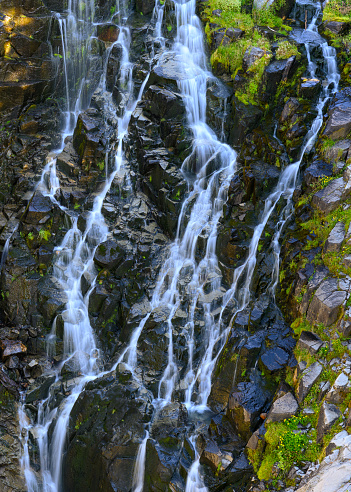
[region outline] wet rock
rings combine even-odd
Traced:
[[[295,55],[285,60],[276,60],[270,63],[266,68],[264,74],[264,79],[266,86],[266,90],[269,94],[274,95],[280,82],[285,81],[290,77],[295,63]]]
[[[298,100],[295,98],[290,98],[285,104],[282,113],[280,117],[280,123],[283,124],[292,119],[292,118],[300,108],[300,104]]]
[[[261,356],[260,361],[264,368],[270,372],[274,372],[284,368],[287,363],[289,359],[289,355],[286,351],[279,347],[274,347],[276,348],[271,348],[265,351],[263,355]]]
[[[24,356],[27,352],[27,348],[21,341],[2,339],[4,340],[0,340],[0,347],[2,359],[4,362],[7,358],[15,356],[20,357]]]
[[[328,115],[329,115],[325,129],[323,134],[335,140],[346,138],[351,129],[351,88],[345,88],[336,94],[328,110]]]
[[[168,119],[181,117],[185,114],[185,109],[181,97],[170,91],[159,87],[152,84],[145,93],[144,98],[147,102],[145,107],[149,111],[155,116],[160,119],[161,119],[167,116]]]
[[[339,252],[341,249],[342,244],[345,238],[345,224],[342,222],[338,222],[331,231],[325,243],[324,247],[324,251],[327,252]]]
[[[305,399],[313,385],[318,379],[323,370],[323,366],[318,362],[314,362],[314,363],[302,372],[302,376],[297,389],[297,399],[300,404],[304,399]]]
[[[291,417],[297,413],[298,409],[298,403],[292,394],[290,392],[279,398],[274,402],[272,407],[269,412],[265,421],[266,423],[273,422],[282,421]]]
[[[44,196],[39,190],[34,195],[31,201],[26,214],[25,219],[26,223],[31,224],[38,224],[41,219],[42,219],[52,212],[53,208],[53,204],[48,196]]]
[[[152,13],[155,6],[153,0],[137,0],[136,3],[136,5],[137,11],[141,12],[143,15],[147,15]]]
[[[211,440],[208,440],[204,449],[201,454],[200,463],[203,464],[208,465],[214,472],[218,471],[221,467],[222,459],[221,461],[222,455],[220,448],[217,445],[215,441]]]
[[[246,51],[244,55],[242,65],[243,63],[243,69],[246,71],[258,60],[264,56],[265,56],[267,52],[265,52],[267,51],[257,47],[251,46]]]
[[[319,191],[313,196],[312,201],[312,205],[318,209],[325,214],[327,214],[334,210],[348,197],[350,193],[350,189],[346,185],[346,183],[343,177],[332,180],[324,189]]]
[[[97,35],[98,39],[104,42],[111,43],[113,43],[117,41],[119,33],[119,27],[114,24],[110,23],[112,24],[98,24],[97,27]]]
[[[80,163],[85,171],[90,171],[93,165],[96,169],[103,170],[105,165],[105,146],[104,123],[100,113],[95,109],[88,109],[80,114],[78,118],[73,137],[73,147],[78,154]]]
[[[52,375],[42,376],[36,379],[35,383],[30,387],[25,396],[26,403],[31,403],[35,401],[43,400],[48,396],[51,385],[56,381],[56,377],[53,373]]]
[[[266,410],[271,398],[270,394],[255,383],[251,382],[242,382],[237,385],[237,390],[231,394],[228,403],[228,414],[239,434],[244,440],[248,440],[260,420],[260,414]]]
[[[108,239],[108,240],[100,244],[96,250],[94,258],[94,262],[101,267],[111,270],[119,266],[122,262],[125,255],[125,250],[121,246],[121,245],[112,239]]]
[[[332,278],[328,278],[322,282],[316,291],[307,312],[307,319],[312,323],[322,323],[326,326],[329,326],[337,320],[340,310],[346,298],[346,292],[338,290],[338,284],[336,279]]]
[[[332,426],[338,419],[342,415],[340,409],[333,404],[329,403],[325,401],[323,403],[319,414],[317,428],[317,442],[320,442],[323,438],[325,434],[329,431]]]
[[[78,375],[82,372],[88,371],[89,365],[90,356],[84,352],[78,351],[67,360],[63,365],[61,371],[61,375],[64,380],[70,379]]]
[[[311,332],[307,331],[302,331],[298,342],[298,346],[300,349],[304,349],[308,351],[312,354],[313,354],[317,353],[320,348],[323,344],[323,341],[315,334]]]
[[[58,154],[56,164],[57,168],[67,176],[73,178],[78,176],[80,169],[78,165],[79,156],[73,146],[73,142],[69,142],[64,148],[62,152]]]
[[[300,96],[306,99],[313,101],[317,99],[319,95],[321,88],[321,81],[318,79],[302,79],[300,86],[299,92]]]
[[[107,90],[112,92],[114,86],[116,81],[116,79],[120,69],[120,65],[123,54],[123,47],[118,43],[113,46],[108,59],[106,75],[106,86]]]
[[[151,398],[133,379],[132,375],[127,371],[110,373],[87,384],[84,391],[79,396],[71,412],[67,437],[68,441],[67,452],[63,465],[64,489],[80,492],[87,490],[102,490],[110,492],[116,490],[127,492],[132,489],[133,469],[140,442],[145,434],[144,425],[149,419],[149,406]]]
[[[325,400],[331,403],[341,403],[344,401],[347,394],[350,390],[350,385],[348,376],[342,372],[337,378],[333,384],[330,390],[327,394]]]

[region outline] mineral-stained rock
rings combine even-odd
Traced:
[[[324,367],[318,362],[314,362],[313,364],[303,371],[301,379],[298,386],[297,393],[297,399],[300,404],[308,394],[313,385],[318,379]]]
[[[332,426],[338,419],[342,414],[338,407],[333,404],[329,403],[325,401],[323,403],[319,414],[317,428],[317,441],[321,441],[324,435],[329,431]]]
[[[271,396],[267,391],[261,388],[256,384],[252,382],[242,382],[237,385],[237,390],[232,393],[229,399],[228,406],[228,413],[238,431],[239,435],[244,439],[248,440],[260,420],[260,414],[267,409]]]
[[[90,490],[100,490],[111,492],[117,490],[124,492],[131,491],[134,465],[139,445],[145,434],[144,425],[149,419],[148,411],[151,398],[149,394],[135,381],[130,373],[122,368],[122,372],[110,373],[87,384],[84,390],[80,395],[72,409],[67,437],[68,441],[67,453],[63,465],[64,489],[79,492]]]
[[[119,27],[112,23],[110,24],[98,24],[97,29],[97,35],[99,40],[110,43],[114,43],[118,39],[119,31]]]
[[[312,323],[322,323],[326,326],[329,326],[337,320],[340,310],[346,298],[346,292],[338,290],[338,284],[336,279],[332,278],[329,278],[323,281],[315,293],[307,312],[307,319]]]
[[[265,422],[271,422],[282,421],[289,418],[294,415],[295,415],[298,409],[298,404],[292,393],[289,392],[284,395],[276,400],[275,401],[266,418]]]
[[[21,342],[16,340],[12,340],[2,339],[4,340],[0,340],[0,348],[2,355],[2,360],[6,360],[8,358],[12,356],[23,356],[25,355],[27,351],[27,347]]]

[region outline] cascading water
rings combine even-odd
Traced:
[[[260,222],[255,229],[247,257],[243,264],[235,270],[231,287],[224,295],[218,321],[211,314],[211,302],[204,302],[204,283],[211,278],[210,295],[220,288],[221,281],[215,251],[218,221],[221,215],[228,179],[234,171],[235,155],[228,146],[221,144],[205,122],[207,72],[200,21],[195,14],[195,1],[174,2],[177,21],[177,35],[172,54],[176,60],[187,60],[187,76],[178,83],[187,109],[188,120],[194,136],[192,156],[184,162],[182,169],[186,170],[195,154],[197,165],[197,176],[193,189],[183,204],[178,223],[177,235],[169,256],[160,274],[151,302],[151,309],[166,305],[169,309],[168,326],[168,363],[159,385],[158,400],[154,403],[156,407],[170,403],[177,380],[177,367],[174,359],[172,319],[182,299],[182,293],[179,288],[179,281],[185,269],[191,272],[191,279],[188,286],[192,301],[188,310],[187,338],[188,344],[188,369],[185,379],[185,404],[190,412],[206,410],[211,388],[212,373],[231,328],[231,322],[223,328],[223,314],[230,301],[235,300],[235,307],[232,318],[247,306],[251,299],[250,286],[256,265],[259,240],[273,212],[282,198],[287,201],[279,218],[271,245],[275,259],[270,290],[273,297],[278,282],[279,268],[279,240],[283,229],[292,212],[292,196],[295,189],[300,165],[306,152],[311,150],[323,122],[323,110],[328,99],[337,89],[339,78],[337,70],[335,51],[319,36],[316,25],[320,12],[319,4],[307,30],[308,34],[304,41],[309,62],[310,77],[315,77],[315,66],[310,57],[310,43],[314,42],[321,46],[326,63],[327,82],[317,104],[317,115],[307,135],[298,160],[284,169],[275,190],[266,200]],[[194,313],[197,306],[202,304],[205,319],[203,356],[195,372],[193,365],[195,343],[194,334]],[[123,352],[118,362],[125,361],[134,373],[137,362],[137,352],[136,345],[149,314],[134,332],[129,346]],[[188,473],[186,492],[207,491],[200,476],[199,456],[197,456]],[[207,244],[205,256],[198,264],[195,258],[198,238],[205,230],[207,234]],[[136,490],[142,490],[143,482],[140,463],[137,463],[138,479]],[[208,170],[218,160],[219,164],[211,174]],[[190,213],[187,206],[193,203]]]
[[[270,291],[274,294],[279,272],[279,240],[284,226],[292,211],[292,196],[303,157],[312,147],[322,123],[324,106],[331,94],[336,91],[339,78],[336,68],[335,53],[318,34],[316,24],[319,12],[317,11],[308,29],[310,36],[304,45],[311,61],[309,45],[312,37],[321,45],[327,64],[327,83],[317,105],[318,113],[307,136],[298,161],[288,166],[282,173],[275,191],[267,198],[260,222],[255,229],[247,258],[241,267],[235,269],[232,286],[225,294],[221,288],[221,277],[215,252],[218,226],[230,178],[235,171],[236,153],[220,141],[206,123],[206,96],[207,80],[211,75],[207,70],[201,22],[195,14],[196,0],[174,2],[177,22],[177,37],[172,50],[163,56],[171,55],[185,76],[179,81],[179,88],[185,103],[189,125],[193,134],[193,151],[183,164],[184,176],[196,173],[196,179],[189,182],[189,193],[181,209],[175,242],[161,271],[151,301],[151,310],[166,306],[168,310],[168,362],[159,384],[158,397],[153,403],[157,409],[171,402],[175,388],[184,388],[184,402],[191,414],[207,410],[207,402],[211,389],[211,378],[214,367],[232,325],[223,326],[223,312],[233,298],[237,304],[232,317],[249,303],[251,278],[255,269],[259,241],[267,223],[281,198],[287,201],[280,216],[271,245],[275,258]],[[77,219],[73,213],[72,224],[57,252],[54,268],[54,275],[67,295],[68,301],[63,316],[65,327],[65,352],[68,357],[79,354],[80,371],[84,374],[60,408],[51,408],[49,399],[41,403],[36,426],[27,422],[22,411],[21,424],[24,429],[31,429],[38,437],[41,465],[41,480],[30,468],[28,449],[28,431],[24,440],[22,462],[29,492],[58,492],[61,486],[61,463],[69,416],[75,402],[87,382],[97,377],[96,357],[98,353],[88,314],[89,295],[94,287],[96,275],[93,264],[96,247],[107,238],[108,230],[101,212],[102,203],[122,162],[122,143],[132,113],[145,87],[145,81],[136,100],[131,97],[133,92],[132,67],[128,58],[128,43],[130,39],[128,28],[123,25],[118,40],[123,49],[121,80],[126,90],[124,100],[124,111],[118,122],[118,148],[114,170],[106,179],[105,187],[95,200],[83,234],[77,227]],[[187,316],[186,338],[188,350],[188,366],[181,386],[178,378],[173,339],[173,318],[185,295],[190,299]],[[135,376],[137,365],[137,343],[151,311],[141,322],[131,337],[130,343],[122,353],[117,363],[124,362]],[[148,430],[139,448],[133,480],[133,492],[142,492],[147,440],[150,434]],[[199,457],[198,453],[189,471],[185,492],[203,492],[207,490],[201,478]],[[54,159],[47,164],[41,185],[47,188],[46,192],[53,200],[59,186]],[[195,311],[200,307],[203,312],[204,322],[200,362],[196,364],[194,357],[196,344],[194,331]],[[156,24],[156,40],[164,47],[165,41],[161,34],[164,6],[156,2],[154,17]],[[88,272],[93,283],[85,297],[81,291],[81,276]],[[67,114],[76,116],[82,100],[81,86],[73,111],[71,102],[67,102]],[[200,237],[207,242],[202,260],[198,260],[197,249]],[[48,427],[55,421],[55,429],[50,443],[47,438]],[[185,289],[179,285],[186,273],[189,279]],[[63,38],[69,22],[60,22]],[[65,43],[63,59],[66,67],[68,47]],[[309,64],[311,78],[315,76],[313,62]],[[189,437],[195,449],[195,433]],[[220,316],[213,314],[214,307],[219,308]]]
[[[28,421],[22,407],[20,411],[20,424],[24,431],[22,464],[29,492],[58,492],[62,486],[61,471],[63,454],[69,417],[74,404],[88,382],[103,374],[98,372],[96,361],[98,354],[88,312],[89,297],[94,287],[97,273],[95,269],[93,260],[96,249],[100,243],[107,239],[108,229],[101,211],[104,200],[115,176],[121,167],[123,158],[122,142],[126,134],[131,115],[142,95],[147,79],[143,82],[137,98],[133,99],[132,65],[129,61],[129,51],[130,35],[128,26],[121,26],[118,42],[122,47],[122,54],[120,71],[125,95],[125,104],[123,114],[118,120],[117,151],[113,170],[108,177],[106,165],[106,179],[104,187],[95,199],[83,234],[77,227],[78,216],[62,207],[71,216],[72,226],[66,234],[60,246],[55,249],[56,256],[52,275],[59,283],[67,298],[66,310],[61,314],[64,321],[64,351],[66,358],[64,362],[73,357],[79,366],[79,372],[83,375],[72,389],[70,394],[59,408],[52,408],[52,394],[40,404],[37,424],[33,424]],[[59,186],[54,157],[45,166],[40,184],[46,190],[45,194],[58,204],[55,194]],[[40,453],[41,475],[39,481],[30,466],[28,450],[28,431],[36,434]],[[84,274],[88,274],[91,281],[90,288],[84,297],[81,288],[81,279]],[[55,425],[50,443],[47,436],[48,428]],[[81,81],[78,99],[82,101],[81,92],[83,86]],[[55,336],[56,321],[55,319],[51,338]],[[75,104],[75,111],[80,110],[80,102]],[[110,96],[106,95],[106,104],[110,104]],[[105,86],[104,79],[100,85]],[[72,18],[68,21],[74,24]]]

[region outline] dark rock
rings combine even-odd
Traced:
[[[61,375],[64,380],[76,377],[78,375],[82,372],[86,372],[88,370],[90,357],[89,355],[83,352],[77,352],[71,356],[63,365],[61,371]]]
[[[71,142],[69,142],[64,148],[62,152],[57,155],[57,159],[56,164],[57,168],[67,176],[73,178],[78,176],[80,169],[78,163],[79,157]]]
[[[317,160],[312,163],[306,170],[304,173],[304,180],[308,186],[311,186],[312,184],[317,182],[324,177],[331,177],[333,174],[333,164],[329,163],[322,160]]]
[[[117,42],[112,48],[108,58],[106,74],[106,86],[107,90],[112,92],[114,86],[116,81],[117,76],[120,70],[120,65],[123,54],[123,49],[121,45]]]
[[[271,348],[265,351],[263,355],[261,356],[260,361],[264,368],[270,372],[274,372],[284,368],[288,361],[290,355],[286,351],[279,347]]]
[[[351,129],[351,88],[345,88],[336,94],[328,110],[328,115],[329,115],[325,129],[323,134],[334,140],[346,138]]]
[[[42,376],[35,381],[34,387],[30,387],[25,396],[26,403],[31,403],[35,401],[43,400],[43,399],[47,398],[51,386],[55,381],[57,376],[53,375],[48,376]]]
[[[244,55],[242,64],[245,71],[247,71],[256,61],[260,59],[267,54],[266,50],[257,47],[251,46],[246,51]]]
[[[101,267],[111,270],[119,266],[122,262],[125,256],[125,251],[120,244],[115,241],[111,239],[109,239],[102,243],[97,247],[94,258],[94,262]]]
[[[323,438],[325,434],[329,431],[332,426],[338,419],[342,415],[340,410],[334,404],[326,403],[328,402],[323,402],[319,415],[318,419],[317,430],[317,442],[320,442]]]
[[[180,117],[185,114],[185,109],[181,97],[172,92],[153,85],[151,85],[148,89],[144,95],[144,98],[147,102],[145,107],[149,111],[155,116],[159,119],[165,118],[166,117],[170,119]]]
[[[204,449],[201,454],[200,463],[207,465],[215,472],[221,467],[221,461],[222,455],[221,451],[215,441],[211,440],[208,440]]]
[[[266,86],[266,91],[272,95],[276,93],[277,88],[281,81],[286,81],[289,77],[295,62],[295,55],[285,60],[276,60],[270,63],[266,68],[264,74],[264,79]]]
[[[153,0],[136,0],[136,5],[137,11],[141,12],[142,14],[147,15],[152,13],[155,6],[155,4]]]
[[[318,79],[302,79],[299,91],[300,96],[311,101],[315,101],[318,97],[321,89],[321,81]]]
[[[40,191],[36,191],[31,201],[26,214],[25,219],[26,223],[33,224],[38,224],[41,219],[50,214],[53,209],[53,205],[51,200],[49,196],[44,196]]]
[[[323,343],[323,341],[315,334],[311,332],[307,331],[302,331],[298,342],[298,346],[300,349],[304,349],[310,352],[312,355],[318,352]]]
[[[323,27],[327,30],[334,34],[338,35],[342,35],[346,33],[350,28],[350,24],[349,22],[337,21],[329,21],[324,23]]]
[[[228,412],[231,419],[240,436],[245,440],[248,440],[258,424],[260,420],[260,414],[266,410],[271,398],[270,394],[255,383],[251,382],[242,382],[237,385],[237,390],[233,392],[230,396],[228,404]]]

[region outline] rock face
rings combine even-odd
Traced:
[[[351,452],[351,440],[346,431],[342,431],[333,438],[331,442],[337,449],[334,449],[331,454],[324,459],[307,483],[297,489],[297,492],[346,492],[351,486],[350,476],[351,470],[350,464]]]
[[[284,395],[276,400],[273,405],[269,412],[265,421],[266,423],[273,422],[282,421],[290,418],[295,415],[298,409],[298,404],[292,393],[289,392]]]
[[[325,244],[324,249],[325,251],[338,252],[340,251],[342,244],[345,238],[345,224],[341,222],[338,222],[334,227],[330,233]]]
[[[132,486],[133,467],[139,444],[144,435],[144,424],[148,419],[148,394],[141,394],[142,390],[134,382],[131,374],[127,372],[121,372],[116,375],[111,373],[88,384],[76,402],[70,416],[70,426],[68,436],[69,441],[67,453],[63,466],[64,470],[63,474],[65,481],[64,487],[68,490],[75,490],[79,492],[85,490],[103,490],[107,492],[117,490],[128,492]]]
[[[341,415],[341,412],[338,407],[331,403],[323,402],[319,415],[317,427],[317,440],[320,441],[323,437],[330,429],[332,426],[338,419]]]
[[[298,343],[298,347],[304,349],[308,350],[311,354],[314,354],[318,352],[323,343],[321,339],[315,334],[311,332],[303,331],[302,330]]]
[[[336,94],[328,110],[329,117],[324,132],[325,135],[335,140],[345,138],[351,129],[351,88],[345,88]]]
[[[340,312],[340,309],[346,298],[346,292],[339,290],[337,279],[329,278],[322,282],[316,291],[307,312],[307,318],[311,323],[320,322],[328,326],[336,321]]]
[[[313,197],[312,201],[312,205],[318,209],[325,214],[327,214],[336,209],[350,194],[350,189],[349,187],[343,178],[337,178],[332,181],[324,188],[316,193]]]
[[[298,386],[297,393],[297,399],[300,404],[308,394],[313,385],[318,379],[323,370],[323,366],[318,362],[314,362],[314,363],[302,372],[302,376]]]

